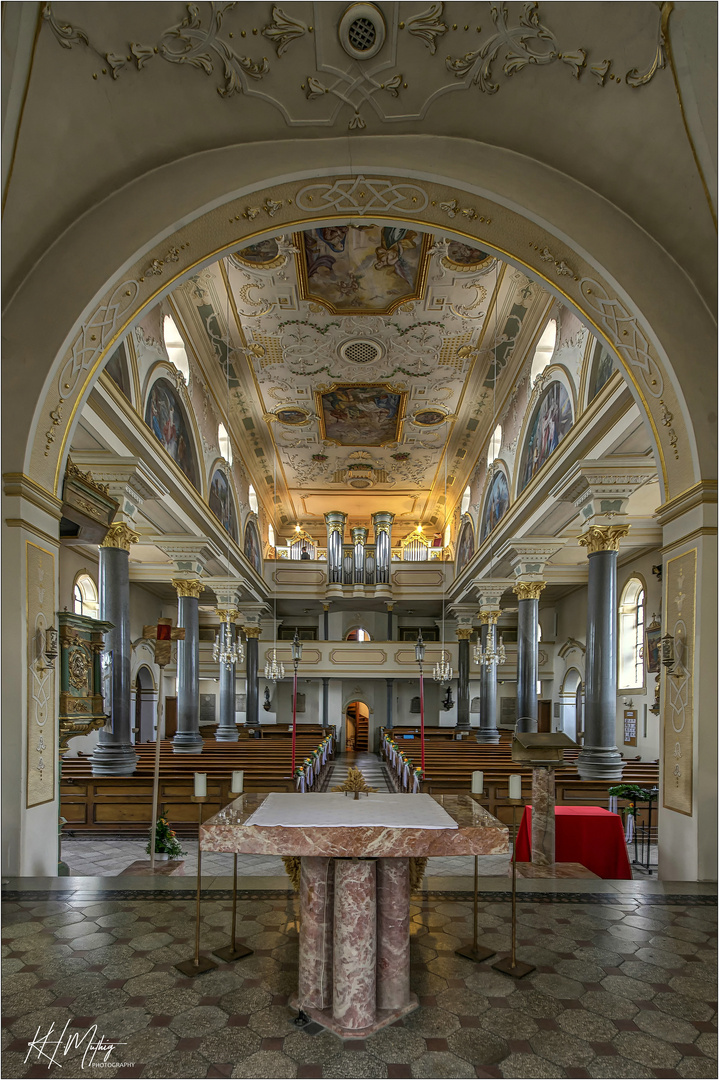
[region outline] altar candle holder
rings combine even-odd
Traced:
[[[230,945],[213,950],[213,954],[224,961],[229,963],[253,954],[253,950],[236,941],[237,903],[237,854],[236,851],[233,855],[233,889],[231,935]],[[242,772],[233,772],[232,787],[240,786],[241,790],[237,791],[232,790],[228,793],[233,800],[242,796]]]
[[[517,838],[517,823],[516,812],[518,806],[524,806],[521,798],[509,798],[512,809],[513,839],[512,868],[511,948],[511,956],[503,958],[492,965],[492,969],[517,979],[522,978],[537,969],[532,965],[516,959],[516,932],[517,928],[516,905],[517,860],[516,856]]]
[[[474,855],[474,887],[473,910],[473,942],[454,950],[456,955],[481,963],[495,954],[496,950],[483,947],[478,944],[478,855]],[[472,795],[478,798],[483,795],[483,772],[475,771],[472,778]]]
[[[190,800],[198,805],[198,840],[197,873],[196,918],[195,953],[194,957],[174,965],[176,969],[186,976],[191,978],[210,970],[216,969],[217,964],[208,957],[200,955],[200,927],[201,905],[201,841],[202,807],[207,800],[207,794],[203,795],[192,795]],[[206,776],[202,774],[195,774],[204,777],[206,786]],[[196,779],[195,787],[198,787]]]

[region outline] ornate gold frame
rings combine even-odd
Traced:
[[[338,308],[320,297],[313,294],[308,280],[303,235],[308,229],[293,234],[293,244],[299,251],[294,256],[298,281],[299,297],[301,301],[318,304],[333,315],[344,316],[365,315],[372,316],[392,314],[404,304],[415,302],[421,299],[425,292],[430,260],[430,247],[433,242],[433,233],[416,228],[422,238],[415,289],[413,292],[392,302],[382,309],[352,308]],[[416,221],[408,224],[417,225]],[[352,220],[347,223],[353,225]]]
[[[405,421],[405,414],[408,392],[390,383],[373,382],[369,383],[355,383],[342,382],[329,384],[320,384],[315,391],[315,407],[318,419],[321,439],[334,445],[366,447],[371,446],[391,446],[401,439],[402,427]],[[393,394],[399,395],[400,399],[396,420],[395,437],[382,443],[377,444],[363,443],[342,443],[328,437],[326,433],[322,403],[323,396],[336,390],[345,389],[383,389]]]

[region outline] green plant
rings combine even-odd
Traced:
[[[647,801],[656,797],[656,789],[652,790],[647,789],[635,784],[621,784],[613,786],[609,790],[608,795],[631,800],[636,799],[639,801]]]
[[[174,832],[165,818],[159,818],[156,824],[155,839],[155,853],[166,853],[172,858],[180,858],[188,854],[182,848]],[[151,855],[151,842],[149,839],[145,851]]]

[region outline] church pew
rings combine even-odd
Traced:
[[[206,742],[201,754],[173,754],[171,741],[161,745],[160,782],[160,809],[181,836],[197,835],[197,806],[191,800],[194,790],[194,771],[207,773],[208,802],[203,805],[203,821],[230,803],[231,774],[234,769],[244,769],[244,791],[295,791],[295,781],[291,775],[291,744],[284,739],[229,743]],[[151,821],[155,744],[142,744],[136,748],[138,756],[137,769],[132,777],[93,777],[89,758],[66,759],[63,764],[61,783],[61,813],[67,820],[66,833],[121,834],[146,834]],[[297,738],[296,763],[300,763],[318,747],[321,737],[303,734]]]

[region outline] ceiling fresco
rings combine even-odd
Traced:
[[[409,229],[387,228],[370,222],[317,229],[257,241],[198,273],[171,293],[171,303],[230,422],[234,437],[260,496],[272,501],[280,518],[322,534],[324,510],[341,508],[343,491],[353,490],[353,516],[368,520],[373,511],[397,506],[396,534],[401,537],[422,520],[440,527],[461,496],[502,395],[506,394],[552,298],[537,283],[481,250],[454,239]]]

